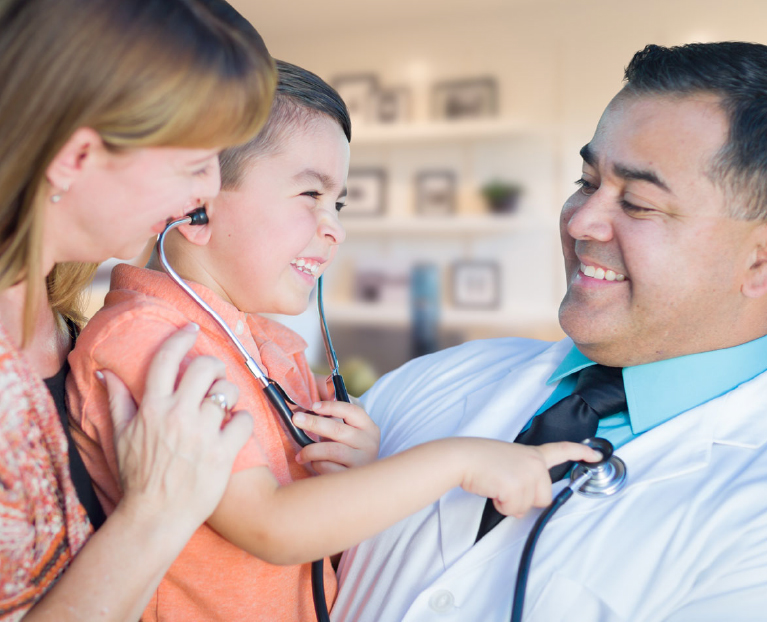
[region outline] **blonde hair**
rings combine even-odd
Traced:
[[[25,320],[29,322],[40,294],[42,225],[43,205],[51,191],[45,175],[49,164],[77,128],[87,127],[97,131],[110,150],[160,146],[207,148],[224,147],[245,142],[257,134],[269,112],[276,79],[273,61],[257,31],[223,0],[0,0],[0,147],[0,291],[23,281],[28,283]],[[92,265],[58,264],[47,277],[49,305],[66,317],[82,323],[77,301],[96,268]]]

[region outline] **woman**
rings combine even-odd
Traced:
[[[183,214],[219,191],[218,150],[255,136],[268,113],[275,80],[272,62],[258,33],[222,0],[0,0],[0,233],[0,619],[137,619],[161,578],[196,528],[212,513],[224,491],[234,457],[250,433],[252,422],[246,414],[236,414],[222,430],[225,406],[237,400],[237,389],[224,379],[223,365],[210,358],[195,358],[177,383],[179,368],[196,335],[194,325],[178,332],[158,351],[146,382],[147,394],[138,411],[120,380],[106,369],[100,375],[109,393],[125,498],[95,535],[72,482],[63,417],[46,388],[61,388],[69,350],[81,320],[77,300],[93,271],[93,263],[112,257],[132,258],[169,218]]]

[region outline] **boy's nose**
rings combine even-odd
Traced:
[[[345,230],[338,217],[338,212],[334,211],[332,215],[330,212],[323,212],[318,223],[318,232],[323,237],[332,245],[339,245],[344,242],[346,235]]]

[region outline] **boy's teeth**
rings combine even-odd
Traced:
[[[617,273],[611,270],[606,270],[602,268],[597,268],[593,266],[587,266],[581,263],[580,269],[583,274],[594,279],[612,281],[625,281],[625,275]]]
[[[300,259],[293,259],[290,263],[301,271],[314,276],[318,272],[320,265],[319,263],[308,260],[302,258]]]

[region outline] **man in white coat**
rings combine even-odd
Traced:
[[[600,421],[598,434],[611,440],[628,468],[628,485],[616,495],[599,499],[575,495],[547,525],[535,551],[524,610],[525,620],[765,620],[767,616],[767,238],[767,46],[724,42],[667,49],[652,45],[636,54],[626,71],[626,85],[607,107],[592,139],[582,150],[583,176],[561,212],[561,233],[568,288],[560,309],[560,322],[569,339],[554,344],[513,338],[473,342],[413,361],[383,378],[362,400],[382,432],[382,457],[434,438],[455,435],[513,440],[535,414],[572,392],[581,370],[595,363],[621,368],[629,408]],[[519,519],[507,518],[474,544],[485,501],[456,489],[431,506],[346,553],[339,570],[340,590],[332,617],[351,620],[508,620],[521,549],[539,510]]]

